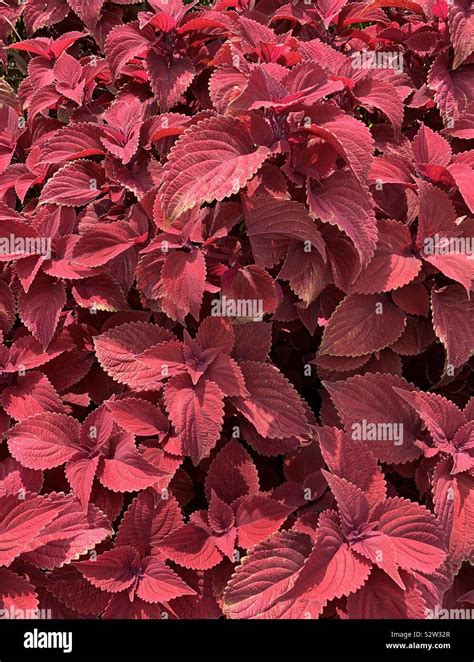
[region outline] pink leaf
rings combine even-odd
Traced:
[[[34,496],[22,501],[18,499],[18,494],[0,497],[0,565],[9,565],[18,555],[22,553],[37,536],[58,514],[58,510],[48,497]]]
[[[8,415],[17,420],[20,421],[30,416],[44,412],[66,413],[66,408],[58,394],[46,376],[42,373],[38,371],[30,371],[27,376],[19,376],[18,381],[16,386],[4,389],[2,396],[3,406]]]
[[[245,360],[241,365],[246,387],[250,395],[233,399],[235,405],[239,412],[248,419],[260,434],[271,439],[288,437],[296,435],[304,435],[310,431],[302,401],[292,385],[277,369],[270,365]]]
[[[338,170],[320,183],[310,179],[308,185],[308,204],[312,212],[324,222],[335,225],[349,237],[355,246],[364,265],[368,263],[373,255],[377,240],[377,229],[373,207],[374,203],[369,190],[362,184],[348,171]]]
[[[277,531],[286,519],[290,511],[290,509],[269,497],[256,494],[238,499],[234,505],[235,515],[239,546],[247,549],[259,543]]]
[[[171,152],[164,178],[162,193],[164,213],[171,221],[197,205],[215,200],[221,200],[239,191],[259,168],[270,153],[267,147],[261,146],[254,150],[253,145],[244,125],[237,120],[230,118],[217,117],[204,120],[185,132]]]
[[[185,452],[191,456],[193,462],[196,466],[202,459],[208,456],[219,438],[222,426],[224,410],[223,405],[223,394],[215,383],[201,380],[194,386],[189,376],[185,375],[177,375],[170,380],[166,387],[164,396],[165,404],[171,420],[182,441]]]
[[[161,342],[172,340],[173,334],[160,326],[141,322],[130,322],[116,327],[94,338],[95,350],[99,361],[103,368],[112,378],[120,383],[125,383],[137,390],[146,390],[155,380],[155,371],[140,362],[140,355],[153,346]]]
[[[189,252],[178,252],[170,253],[166,258],[161,273],[161,286],[162,306],[164,311],[172,318],[184,323],[184,319],[189,312],[195,319],[199,319],[199,314],[203,298],[206,276],[206,265],[202,250],[194,249]]]
[[[160,551],[163,557],[171,560],[187,568],[202,570],[211,569],[220,562],[223,557],[216,547],[209,533],[203,528],[193,523],[189,523],[169,535],[160,545]]]
[[[170,568],[161,560],[157,557],[142,560],[142,574],[139,580],[137,592],[137,596],[148,603],[162,603],[184,595],[194,595],[195,591],[191,588]]]
[[[388,462],[401,463],[414,459],[420,455],[420,451],[414,444],[420,432],[420,423],[413,409],[401,399],[395,400],[390,387],[396,387],[406,390],[413,390],[410,384],[400,377],[387,374],[369,374],[351,377],[346,380],[325,384],[331,398],[337,409],[347,433],[357,440],[365,437],[369,448],[378,459]],[[392,435],[388,434],[388,430],[392,430]],[[384,424],[391,424],[388,428]]]
[[[360,356],[380,350],[390,345],[401,336],[405,326],[406,320],[404,313],[390,302],[384,294],[371,294],[365,295],[353,294],[346,297],[339,305],[334,312],[325,328],[319,351],[323,354],[330,354],[336,356]]]
[[[311,542],[309,536],[296,532],[286,531],[274,535],[254,548],[239,567],[227,585],[224,595],[224,604],[223,609],[226,616],[230,618],[271,618],[278,617],[279,602],[284,600],[285,593],[289,591],[296,581],[298,573],[311,551]]]
[[[42,190],[40,198],[40,203],[55,203],[59,205],[70,206],[81,206],[93,201],[101,194],[100,189],[104,182],[104,174],[102,168],[91,161],[84,160],[65,165],[52,176],[46,183]]]
[[[259,481],[257,469],[246,449],[236,440],[232,438],[220,451],[215,457],[210,465],[205,484],[205,493],[209,501],[214,490],[218,497],[228,504],[230,504],[240,497],[258,493],[259,487]]]
[[[137,398],[126,398],[121,400],[115,400],[107,402],[107,407],[111,411],[115,421],[125,430],[139,436],[151,436],[155,435],[162,436],[168,431],[168,423],[166,419],[159,408],[148,401]]]
[[[19,298],[19,309],[20,315],[24,323],[31,332],[42,344],[46,350],[51,341],[56,329],[61,311],[66,301],[66,293],[63,283],[43,274],[39,274],[35,279],[27,293],[21,292]]]
[[[32,615],[32,619],[39,606],[38,599],[34,586],[25,578],[6,568],[0,568],[0,608],[10,615],[11,611],[21,610],[26,615],[29,611]]]
[[[72,458],[78,451],[80,425],[77,420],[67,415],[51,412],[43,412],[25,419],[9,430],[8,435],[8,444],[11,454],[26,467],[34,469],[49,469],[60,465]]]
[[[432,295],[433,326],[436,334],[445,347],[447,356],[447,363],[457,367],[464,364],[474,352],[474,303],[466,294],[460,285],[451,285],[437,290],[433,290]]]
[[[135,569],[140,569],[140,562],[138,553],[135,549],[128,547],[114,547],[116,548],[104,552],[98,556],[95,560],[78,562],[76,566],[87,580],[94,586],[104,591],[111,593],[116,593],[125,590],[131,586],[135,580]]]

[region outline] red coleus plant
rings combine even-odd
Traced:
[[[472,394],[474,239],[474,59],[472,7],[466,0],[270,1],[218,0],[212,6],[178,0],[119,1],[7,0],[0,11],[0,342],[1,379],[0,449],[0,607],[35,615],[48,608],[53,618],[425,618],[438,609],[471,608],[474,547],[474,410]]]

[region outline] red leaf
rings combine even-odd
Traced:
[[[240,497],[255,494],[259,491],[259,481],[257,469],[246,449],[237,440],[233,439],[220,450],[210,465],[205,484],[206,499],[210,500],[213,490],[225,503],[230,504]]]
[[[445,347],[447,356],[447,363],[457,367],[463,365],[472,355],[474,351],[474,302],[469,299],[461,286],[457,285],[451,285],[437,290],[433,290],[432,295],[433,326],[436,334]]]
[[[402,463],[414,459],[420,455],[420,451],[414,444],[420,432],[420,424],[413,409],[401,398],[397,400],[393,398],[391,387],[396,387],[409,391],[414,389],[402,378],[394,375],[369,373],[361,376],[350,377],[347,380],[325,384],[331,398],[337,409],[347,433],[357,440],[366,436],[369,448],[378,459],[387,462]],[[377,426],[376,424],[390,424],[388,428],[384,425]],[[369,423],[376,426],[368,428]],[[388,430],[392,430],[392,435],[388,434]]]
[[[177,375],[170,380],[165,389],[164,397],[166,407],[173,425],[182,440],[184,451],[191,456],[193,462],[196,466],[204,458],[208,456],[219,438],[222,426],[224,412],[222,392],[215,383],[201,380],[195,386],[188,375]]]
[[[76,566],[87,580],[94,586],[104,591],[111,593],[116,593],[127,589],[135,582],[135,570],[140,568],[140,561],[138,553],[135,549],[128,547],[114,547],[116,548],[104,552],[98,556],[95,560],[79,562]]]
[[[21,291],[19,298],[19,311],[23,322],[32,333],[42,344],[46,350],[51,341],[56,329],[61,311],[66,301],[66,292],[63,283],[52,278],[42,274],[37,276],[27,293]]]
[[[339,477],[343,478],[357,486],[363,491],[365,497],[371,507],[386,497],[386,485],[384,477],[376,460],[368,448],[366,444],[351,439],[342,431],[335,428],[322,427],[317,429],[317,433],[322,455],[331,472]]]
[[[99,126],[91,123],[81,122],[82,123],[70,124],[56,131],[44,144],[42,148],[42,159],[47,163],[61,163],[87,157],[98,155],[103,155],[105,152],[100,140],[100,130]]]
[[[368,263],[374,253],[377,239],[377,229],[373,207],[373,201],[369,190],[362,184],[348,171],[338,170],[318,184],[313,179],[308,182],[308,204],[312,212],[324,222],[335,225],[347,235],[354,244],[364,265]]]
[[[0,565],[9,565],[19,555],[27,549],[29,545],[48,524],[54,520],[58,513],[58,509],[48,497],[34,496],[28,496],[24,501],[18,500],[18,494],[0,497]]]
[[[412,582],[408,587],[403,589],[395,584],[383,571],[374,569],[366,584],[356,593],[350,596],[348,600],[348,616],[353,619],[378,619],[382,618],[401,619],[426,619],[426,605],[422,597],[421,591]]]
[[[163,476],[164,472],[153,465],[137,450],[133,442],[133,437],[128,433],[116,434],[110,443],[109,457],[104,459],[98,471],[98,477],[103,486],[115,492],[131,492],[147,488],[155,483]]]
[[[289,381],[273,366],[250,361],[240,363],[243,372],[245,384],[250,396],[245,398],[241,397],[232,399],[239,412],[247,418],[261,435],[272,439],[308,434],[309,428],[304,407],[301,399]]]
[[[351,292],[370,294],[378,292],[386,292],[397,289],[410,283],[418,274],[422,266],[421,260],[411,254],[412,239],[408,228],[404,225],[395,221],[389,221],[379,220],[378,225],[378,243],[374,254],[366,269],[361,272],[351,287]]]
[[[404,313],[390,302],[386,295],[380,294],[371,294],[367,295],[351,294],[338,305],[325,328],[319,352],[323,354],[354,357],[369,354],[382,349],[390,345],[400,337],[404,329],[406,321]]]
[[[268,147],[261,146],[254,150],[253,145],[244,125],[236,119],[219,117],[204,120],[186,131],[180,138],[170,155],[164,178],[162,193],[163,207],[166,217],[171,221],[197,205],[215,200],[221,200],[239,191],[260,167],[269,154]]]
[[[189,523],[169,535],[160,545],[160,552],[164,557],[173,561],[185,567],[200,570],[204,570],[212,568],[220,562],[222,558],[221,554],[217,549],[208,531],[201,527],[193,523]]]
[[[93,201],[101,194],[101,187],[104,182],[104,174],[102,168],[91,161],[84,160],[66,165],[56,172],[46,183],[42,190],[40,198],[40,203],[55,203],[59,205],[70,206],[81,206]]]
[[[183,524],[183,519],[180,508],[175,498],[162,499],[150,488],[142,492],[132,503],[124,515],[118,530],[116,538],[116,545],[122,545],[131,546],[138,550],[141,557],[159,553],[161,542],[171,533],[179,529]]]
[[[206,276],[206,265],[202,250],[194,249],[189,252],[178,252],[170,253],[166,258],[161,273],[161,283],[160,294],[162,298],[162,306],[167,315],[184,324],[185,317],[189,313],[198,321],[204,292]]]
[[[121,400],[114,400],[107,402],[107,407],[111,411],[115,421],[125,430],[139,436],[150,436],[157,435],[162,437],[168,431],[168,423],[166,419],[159,408],[148,401],[137,398],[125,398]]]
[[[290,511],[290,509],[269,497],[257,494],[250,496],[242,497],[235,502],[234,507],[239,546],[247,549],[259,543],[277,531],[286,519]]]
[[[286,531],[275,535],[256,546],[244,560],[228,583],[224,595],[223,611],[228,618],[273,618],[278,617],[280,609],[284,609],[284,597],[294,584],[300,570],[311,551],[311,541],[309,537],[301,533]],[[283,608],[278,604],[283,601]]]
[[[31,613],[30,618],[35,618],[37,610],[39,606],[38,599],[34,586],[25,578],[17,574],[6,568],[0,568],[0,608],[9,614],[6,618],[10,618],[11,609],[15,614],[16,610],[22,610],[24,619],[29,617],[25,614]]]
[[[66,413],[66,408],[58,394],[46,376],[38,371],[30,371],[27,376],[19,376],[18,381],[16,386],[4,389],[2,396],[3,406],[8,415],[17,420],[20,421],[30,416],[44,412]]]
[[[60,465],[72,458],[79,450],[79,433],[80,425],[77,420],[64,414],[49,412],[43,412],[25,419],[16,425],[8,431],[8,444],[11,454],[26,467],[34,469],[49,469]]]
[[[137,590],[137,596],[148,603],[163,603],[183,595],[194,595],[195,591],[191,588],[172,570],[161,560],[157,557],[142,560],[142,574],[140,577]]]
[[[130,322],[116,327],[94,338],[95,348],[98,360],[106,372],[115,380],[121,383],[125,383],[137,390],[145,390],[155,382],[155,371],[146,367],[146,365],[140,362],[140,355],[156,344],[174,339],[172,333],[160,326],[141,322]]]

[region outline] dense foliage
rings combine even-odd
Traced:
[[[474,521],[474,401],[472,394],[474,239],[474,22],[470,0],[304,0],[218,0],[214,6],[183,5],[180,0],[151,0],[144,6],[129,0],[3,0],[0,7],[0,229],[1,428],[0,467],[0,608],[8,610],[50,609],[55,618],[424,618],[441,608],[470,608],[473,597]]]

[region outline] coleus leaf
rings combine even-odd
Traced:
[[[277,531],[286,519],[290,511],[290,509],[269,497],[256,494],[239,498],[234,504],[235,516],[238,540],[239,546],[247,549],[252,547],[268,537]]]
[[[27,327],[32,333],[42,344],[46,350],[51,341],[55,332],[59,319],[61,311],[66,301],[66,295],[65,288],[62,282],[58,281],[47,275],[43,274],[39,274],[34,281],[26,293],[21,290],[19,298],[19,310],[21,318]]]
[[[112,530],[110,523],[105,515],[91,503],[85,511],[79,501],[69,494],[54,493],[48,497],[59,510],[57,517],[41,531],[39,535],[28,545],[28,549],[23,553],[22,558],[38,567],[50,570],[69,562],[84,553],[93,548],[111,534]]]
[[[94,2],[90,4],[82,0],[68,0],[68,3],[71,8],[84,22],[89,28],[93,27],[99,19],[104,2],[101,0],[94,0]]]
[[[148,603],[163,603],[184,595],[194,595],[195,591],[190,587],[170,568],[158,557],[155,557],[142,560],[142,575],[139,581],[137,591],[137,596],[141,599]]]
[[[160,326],[142,322],[130,322],[116,327],[96,337],[94,341],[97,357],[104,370],[116,381],[127,384],[138,390],[146,390],[155,380],[154,369],[147,369],[145,364],[140,365],[139,356],[154,345],[173,339],[173,334]]]
[[[134,547],[139,553],[141,557],[150,555],[159,554],[160,543],[169,535],[183,526],[183,517],[179,505],[175,498],[166,494],[169,498],[161,498],[153,489],[153,487],[141,492],[134,500],[124,515],[119,527],[116,538],[116,544]]]
[[[148,461],[136,448],[133,441],[133,436],[128,433],[118,433],[111,438],[108,458],[104,458],[98,470],[98,478],[102,485],[114,492],[131,492],[147,488],[154,484],[165,473]]]
[[[42,151],[42,159],[47,163],[62,163],[66,161],[72,161],[79,158],[85,158],[97,155],[103,155],[105,151],[100,139],[100,127],[91,123],[82,122],[82,123],[71,124],[58,130],[43,144]]]
[[[171,152],[164,177],[162,190],[163,210],[170,222],[188,210],[205,202],[221,200],[239,191],[260,167],[269,154],[268,147],[261,146],[254,150],[253,145],[244,125],[237,120],[230,118],[208,118],[184,132]]]
[[[58,394],[46,376],[42,373],[38,371],[30,371],[27,376],[19,376],[17,385],[4,390],[2,396],[2,402],[6,412],[13,418],[20,421],[28,417],[42,412],[47,411],[66,414],[66,408]]]
[[[95,267],[104,265],[134,246],[143,242],[146,238],[146,233],[139,234],[130,224],[124,221],[118,221],[110,223],[96,223],[82,235],[74,246],[72,254],[73,261],[88,267]]]
[[[333,513],[329,511],[321,516],[314,547],[306,562],[300,571],[296,582],[287,595],[286,599],[305,597],[309,600],[313,610],[318,614],[327,600],[352,594],[364,585],[371,571],[370,563],[361,556],[353,552],[343,538]]]
[[[171,420],[177,432],[181,437],[185,453],[191,456],[193,463],[197,465],[202,459],[208,456],[218,440],[222,427],[224,411],[223,402],[223,394],[219,387],[213,382],[200,380],[195,386],[188,375],[177,375],[170,380],[165,389],[164,396],[165,404]]]
[[[222,560],[222,555],[215,545],[209,533],[209,531],[195,523],[188,523],[169,535],[160,545],[160,552],[165,558],[173,561],[186,568],[190,568],[198,570],[204,570],[212,568]]]
[[[27,469],[18,462],[12,458],[8,458],[0,463],[0,496],[11,494],[19,495],[28,492],[39,493],[43,484],[43,473],[40,471]]]
[[[2,613],[12,613],[36,614],[39,606],[38,595],[33,584],[30,583],[27,578],[16,573],[7,568],[0,568],[0,608],[6,611]]]
[[[81,206],[93,201],[101,194],[101,187],[104,183],[104,174],[102,168],[98,165],[88,160],[84,160],[79,162],[65,165],[59,170],[55,174],[44,186],[40,198],[40,203],[53,203],[68,206]]]
[[[154,435],[163,436],[168,429],[168,423],[161,411],[157,406],[145,400],[137,398],[125,398],[121,400],[112,400],[107,403],[107,407],[111,411],[115,421],[125,430],[139,436],[147,436]]]
[[[413,409],[400,398],[396,401],[387,390],[391,387],[397,387],[409,391],[413,390],[412,386],[404,379],[395,375],[367,373],[349,378],[345,381],[327,383],[326,387],[343,423],[346,432],[356,439],[366,437],[369,448],[379,460],[390,462],[406,462],[419,456],[420,451],[414,444],[420,431],[420,424]],[[374,425],[364,433],[364,421]],[[387,424],[402,426],[396,428],[384,426]],[[392,436],[387,432],[392,429]],[[394,431],[403,433],[396,435]],[[399,437],[397,442],[395,436]]]
[[[379,220],[378,225],[378,240],[375,252],[371,260],[351,286],[353,292],[369,294],[376,292],[384,292],[395,290],[408,284],[415,278],[421,269],[422,263],[417,257],[411,254],[411,236],[408,229],[400,222]]]
[[[453,68],[456,69],[471,55],[474,50],[474,28],[472,24],[472,16],[469,3],[464,2],[461,0],[456,0],[448,7],[448,24],[450,33],[450,37],[454,48],[454,55]]]
[[[339,305],[334,312],[325,328],[320,348],[321,353],[336,356],[360,356],[381,350],[396,341],[401,335],[405,327],[406,321],[404,313],[390,302],[383,294],[369,294],[365,295],[353,294],[346,297]]]
[[[147,52],[146,65],[151,87],[159,104],[161,112],[165,112],[171,109],[179,100],[186,91],[196,74],[196,71],[192,59],[188,57],[174,57],[170,58],[152,48]]]
[[[390,121],[397,135],[399,135],[402,126],[404,113],[404,106],[393,85],[388,82],[375,77],[366,77],[358,82],[354,89],[354,94],[358,99],[363,107],[371,110],[374,108],[381,111]]]
[[[474,546],[474,539],[472,525],[474,518],[473,478],[467,474],[451,475],[451,461],[446,459],[440,461],[435,468],[433,475],[433,494],[436,513],[443,527],[450,556],[454,563],[458,563],[464,559],[471,557]]]
[[[259,491],[259,479],[257,469],[249,453],[239,441],[232,439],[224,446],[214,458],[209,468],[205,484],[206,497],[210,500],[212,491],[221,499],[229,505],[240,497],[255,494]]]
[[[426,617],[426,604],[423,599],[421,591],[412,581],[403,589],[395,584],[385,573],[375,568],[365,586],[348,598],[348,614],[350,618],[373,619],[379,619],[382,612],[388,618],[407,618],[422,619]]]
[[[308,204],[311,211],[324,222],[335,225],[345,233],[354,244],[364,265],[368,263],[374,253],[377,240],[377,229],[374,212],[374,204],[368,188],[362,184],[348,171],[338,170],[318,184],[313,180],[308,180]]]
[[[52,594],[63,604],[77,613],[87,616],[100,616],[104,611],[111,597],[91,585],[79,572],[71,563],[52,571],[50,576],[53,580],[48,586],[48,591]]]
[[[99,555],[95,561],[78,562],[76,566],[80,571],[92,585],[104,591],[111,593],[115,593],[125,590],[131,586],[135,580],[135,567],[139,568],[140,564],[140,558],[137,551],[130,547],[117,547]]]
[[[309,434],[309,426],[301,399],[293,387],[279,371],[272,366],[251,361],[245,361],[240,364],[244,377],[245,384],[250,396],[234,398],[233,403],[240,413],[251,422],[259,434],[270,439]]]
[[[452,440],[456,432],[466,421],[465,416],[455,404],[438,394],[413,391],[405,391],[395,388],[396,392],[410,405],[416,410],[428,429],[434,441],[440,448],[444,448],[448,442]]]
[[[171,318],[183,322],[188,313],[198,320],[204,293],[206,276],[206,266],[203,253],[198,248],[188,252],[178,252],[168,255],[164,262],[161,274],[161,286],[160,293],[162,297],[162,306],[164,310]]]
[[[316,429],[322,454],[331,472],[339,477],[344,478],[358,487],[363,491],[368,502],[371,507],[386,497],[386,482],[374,456],[365,443],[351,439],[341,430],[335,428],[323,427]]]
[[[9,565],[18,556],[28,548],[28,546],[47,525],[54,520],[58,513],[58,508],[47,497],[37,496],[29,496],[22,501],[18,499],[18,494],[0,497],[0,507],[2,515],[0,527],[0,565]]]
[[[304,205],[290,200],[278,200],[268,196],[257,196],[250,200],[246,207],[245,219],[250,242],[256,262],[265,267],[272,267],[284,258],[291,239],[303,242],[310,242],[305,245],[309,248],[314,248],[325,259],[325,244],[313,220]],[[291,223],[287,224],[290,218]]]
[[[8,443],[11,454],[25,466],[32,469],[49,469],[60,465],[72,458],[78,451],[80,423],[69,415],[52,412],[43,412],[25,419],[9,430],[8,435]]]
[[[432,298],[433,326],[436,334],[446,349],[447,363],[457,367],[463,365],[472,354],[474,345],[472,337],[473,329],[472,322],[474,318],[474,305],[460,285],[450,285],[438,290],[433,290]]]
[[[311,541],[308,535],[296,532],[285,532],[275,534],[255,547],[239,567],[227,586],[224,596],[224,613],[230,618],[273,618],[279,602],[295,583],[298,573],[311,551]]]

